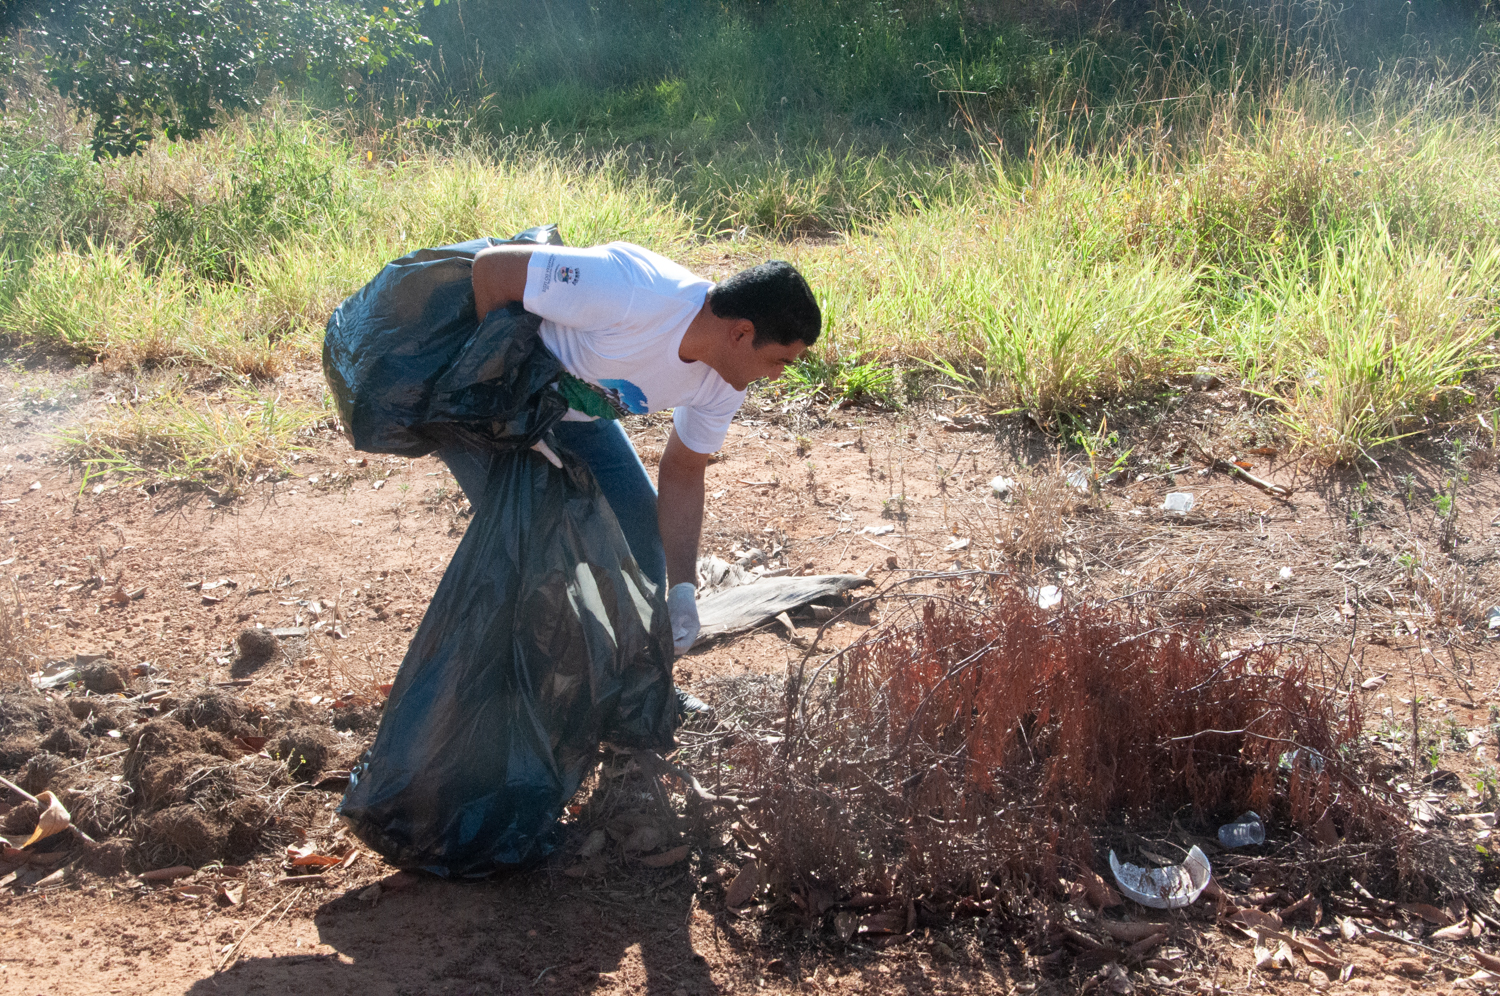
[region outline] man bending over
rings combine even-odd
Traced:
[[[706,465],[725,440],[730,422],[752,380],[777,378],[819,337],[821,312],[805,279],[788,262],[772,261],[747,269],[717,285],[644,248],[621,241],[591,248],[502,244],[481,251],[474,260],[472,279],[479,316],[516,301],[541,318],[540,337],[568,373],[561,386],[572,407],[555,430],[556,439],[588,464],[619,522],[632,553],[645,575],[669,590],[667,602],[676,653],[689,649],[699,633],[696,597],[696,563],[703,516]],[[673,429],[660,461],[656,489],[617,420],[621,415],[673,409]],[[489,454],[458,444],[438,450],[467,494],[477,494],[487,472]],[[689,710],[704,706],[679,694]]]

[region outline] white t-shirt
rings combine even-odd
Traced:
[[[530,256],[523,300],[526,310],[541,317],[540,338],[572,375],[615,393],[630,412],[643,413],[674,409],[674,425],[682,442],[695,453],[715,453],[723,444],[732,418],[745,397],[703,362],[682,362],[678,354],[682,338],[713,284],[668,259],[633,244],[618,242],[591,248],[539,246]],[[570,410],[569,419],[588,419],[587,415]]]

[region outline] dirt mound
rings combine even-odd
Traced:
[[[178,717],[184,726],[190,729],[210,730],[231,738],[251,736],[258,732],[257,726],[246,720],[248,715],[259,715],[258,711],[253,709],[234,697],[215,691],[209,691],[194,696],[176,710]]]
[[[63,705],[37,692],[24,689],[0,693],[0,737],[44,734],[61,724],[67,724],[71,715]]]
[[[8,835],[18,834],[23,835],[29,834],[35,826],[40,810],[33,802],[22,802],[0,815],[0,831]]]
[[[101,843],[118,843],[107,840],[125,827],[129,823],[134,788],[107,776],[95,776],[89,779],[76,781],[69,794],[69,806],[74,824]],[[122,853],[129,848],[122,842],[118,842]]]
[[[228,836],[227,827],[213,821],[199,808],[190,804],[178,804],[138,819],[134,827],[138,850],[144,865],[154,867],[176,864],[185,864],[197,867],[219,858],[225,853]]]
[[[139,807],[148,811],[191,800],[189,796],[193,789],[211,791],[219,777],[215,774],[224,764],[224,760],[214,755],[195,752],[185,752],[144,759],[131,783],[137,793]]]
[[[89,746],[88,740],[75,730],[64,727],[58,727],[41,740],[38,746],[44,751],[70,758],[80,758],[84,756]]]
[[[186,729],[183,724],[172,718],[161,718],[148,721],[132,735],[124,763],[124,778],[133,784],[138,783],[144,767],[151,758],[198,751],[201,741],[197,734]]]
[[[383,714],[383,707],[379,705],[362,705],[336,710],[332,723],[334,729],[342,731],[369,732],[377,729]]]
[[[292,777],[301,780],[310,780],[323,771],[326,767],[337,739],[327,728],[308,725],[299,725],[288,730],[276,740],[273,756],[282,760]]]
[[[19,780],[20,786],[35,795],[54,786],[52,780],[71,764],[67,758],[44,751],[38,753],[28,760]]]
[[[262,628],[247,628],[240,633],[236,639],[237,655],[231,665],[231,674],[240,677],[254,672],[267,663],[274,657],[278,647],[278,641],[270,631]]]
[[[35,691],[24,689],[0,693],[0,769],[15,771],[24,766],[40,749],[42,739],[57,729],[69,729],[73,724],[71,715],[64,706]]]
[[[124,692],[127,688],[125,673],[116,665],[105,662],[96,662],[80,668],[80,676],[84,687],[89,691],[100,695]]]

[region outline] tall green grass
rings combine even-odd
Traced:
[[[794,2],[704,11],[647,5],[613,34],[594,21],[576,59],[534,76],[597,8],[552,4],[556,27],[516,30],[511,60],[449,66],[447,81],[490,90],[432,97],[399,122],[366,111],[326,115],[283,101],[194,142],[160,142],[138,158],[93,163],[49,115],[13,110],[0,129],[0,334],[19,349],[60,351],[115,367],[204,365],[245,383],[315,362],[328,313],[390,259],[413,249],[557,221],[574,244],[632,240],[697,266],[776,255],[795,259],[820,293],[829,325],[818,352],[796,375],[805,390],[891,398],[898,368],[936,366],[992,406],[1032,411],[1044,425],[1096,400],[1153,391],[1165,374],[1211,366],[1262,397],[1291,440],[1328,460],[1353,460],[1456,410],[1495,362],[1500,320],[1500,108],[1490,21],[1448,34],[1390,36],[1391,5],[1377,2],[1367,24],[1333,19],[1319,3],[1188,10],[1047,35],[1046,25],[981,22],[944,3],[896,10],[848,0],[826,8]],[[628,59],[620,49],[665,25],[667,30]]]

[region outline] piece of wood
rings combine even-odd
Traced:
[[[775,619],[778,615],[804,606],[821,598],[842,595],[852,590],[875,584],[871,579],[858,575],[817,575],[797,577],[763,578],[753,583],[725,589],[703,598],[698,604],[700,627],[698,642],[746,631]]]

